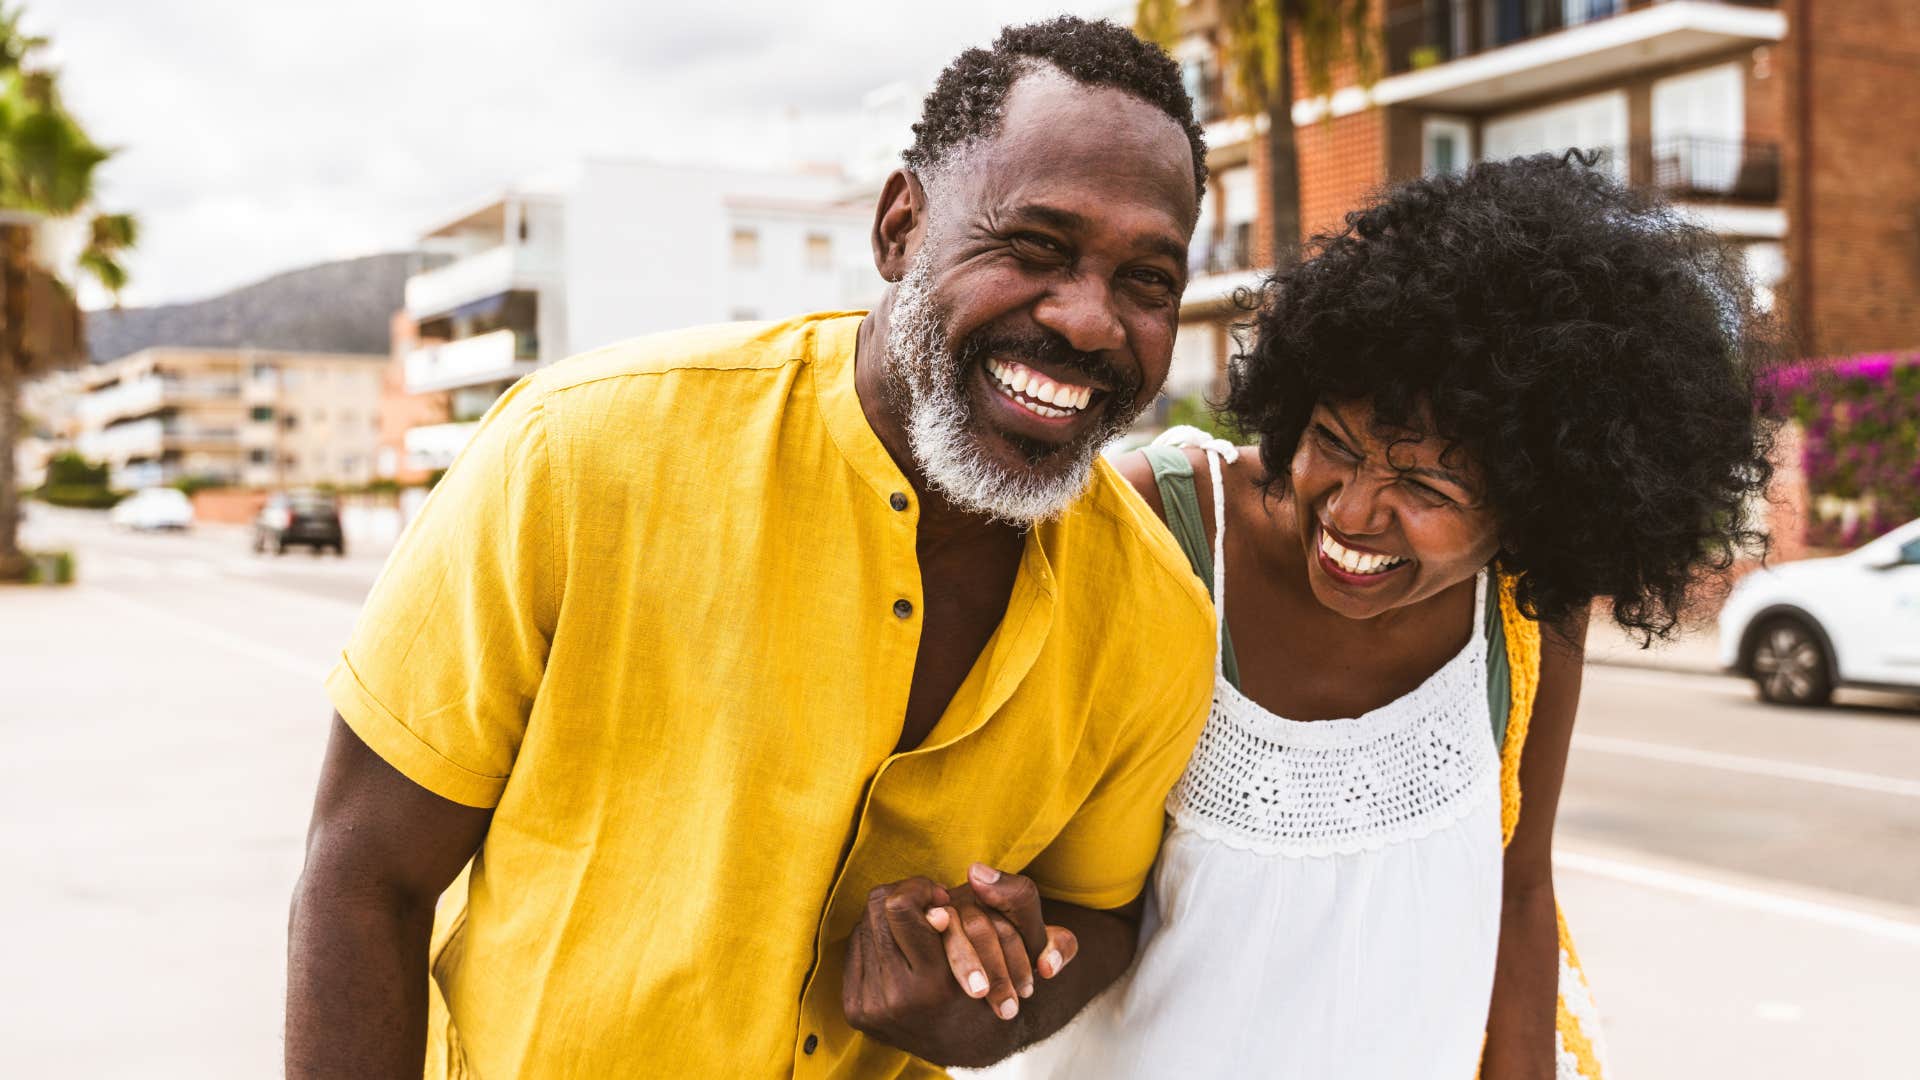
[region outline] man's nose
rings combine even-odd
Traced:
[[[1125,343],[1124,329],[1114,309],[1112,292],[1107,282],[1096,275],[1080,273],[1055,286],[1035,307],[1034,316],[1037,322],[1059,334],[1077,351],[1089,353],[1121,349]]]

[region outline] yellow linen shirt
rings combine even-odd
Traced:
[[[921,583],[915,547],[918,500],[863,416],[852,379],[858,312],[677,332],[615,346],[541,370],[503,395],[409,529],[375,587],[327,690],[346,723],[378,754],[425,789],[495,814],[465,882],[442,901],[435,943],[430,1075],[488,1077],[937,1077],[941,1071],[849,1029],[839,1002],[844,945],[872,887],[916,874],[955,883],[974,859],[1033,875],[1047,896],[1097,908],[1123,905],[1142,888],[1162,832],[1162,800],[1187,760],[1212,694],[1212,617],[1204,590],[1151,510],[1102,462],[1088,494],[1060,519],[1030,530],[1005,618],[923,746],[896,755],[920,634]]]

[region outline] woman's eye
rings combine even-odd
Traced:
[[[1454,500],[1439,490],[1417,481],[1407,480],[1407,485],[1424,501],[1431,505],[1442,506],[1453,504]]]
[[[1343,457],[1351,459],[1358,457],[1355,453],[1343,443],[1324,426],[1316,425],[1314,432],[1317,439],[1326,447],[1333,452]]]

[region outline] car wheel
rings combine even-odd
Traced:
[[[346,553],[344,542],[334,544],[334,550],[336,557],[344,557]]]
[[[1762,699],[1774,703],[1801,706],[1825,705],[1832,698],[1833,687],[1827,651],[1811,628],[1802,619],[1779,617],[1767,621],[1759,627],[1751,644],[1747,667]]]

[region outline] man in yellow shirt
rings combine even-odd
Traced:
[[[991,50],[968,50],[942,76],[875,213],[875,263],[891,284],[876,310],[668,333],[579,356],[521,381],[496,404],[392,556],[327,687],[337,711],[290,926],[288,1076],[420,1076],[514,1077],[930,1076],[943,1064],[985,1064],[1055,1030],[1124,969],[1133,954],[1137,899],[1159,844],[1163,797],[1183,767],[1211,697],[1214,631],[1205,593],[1170,538],[1097,453],[1156,394],[1168,370],[1205,153],[1173,62],[1115,25],[1064,19],[1005,31]]]

